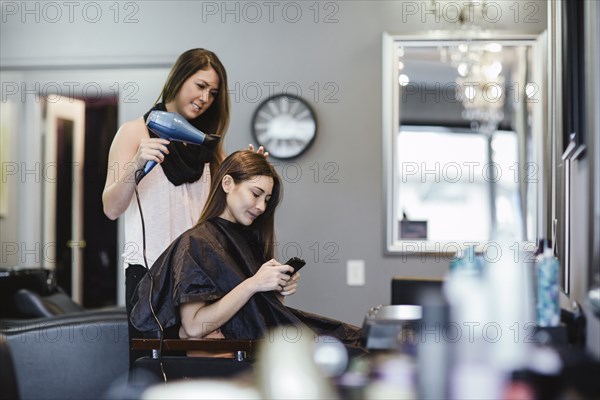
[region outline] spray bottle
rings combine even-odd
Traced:
[[[554,256],[551,248],[545,248],[542,254],[537,256],[536,272],[537,284],[536,319],[538,326],[543,327],[547,327],[558,326],[560,321],[559,290],[558,281],[559,264],[558,261]]]

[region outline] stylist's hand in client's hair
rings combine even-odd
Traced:
[[[294,270],[289,266],[280,264],[277,260],[272,259],[263,264],[256,274],[250,278],[252,280],[255,292],[264,292],[274,290],[280,292],[284,286],[285,287],[291,278],[286,272]]]
[[[258,154],[263,154],[265,158],[268,158],[269,156],[269,152],[265,151],[264,147],[262,146],[260,146],[256,152]],[[254,145],[249,143],[248,150],[254,152]]]

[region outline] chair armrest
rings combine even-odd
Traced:
[[[199,350],[211,353],[234,352],[245,352],[249,355],[254,355],[259,341],[255,340],[240,340],[218,339],[164,339],[162,342],[162,351],[190,351]],[[142,339],[131,339],[131,350],[154,350],[159,348],[160,344],[160,339]]]

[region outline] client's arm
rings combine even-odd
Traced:
[[[196,302],[182,304],[179,309],[181,320],[181,328],[178,335],[182,338],[201,338],[221,327],[238,312],[255,293],[276,290],[278,291],[285,287],[290,277],[285,273],[294,269],[289,266],[280,264],[275,260],[270,260],[261,266],[255,275],[245,280],[220,299],[214,303]]]

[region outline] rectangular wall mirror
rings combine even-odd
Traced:
[[[472,37],[419,35],[415,36],[383,35],[383,133],[386,245],[386,253],[454,252],[468,245],[476,245],[480,250],[492,241],[531,243],[531,248],[538,237],[546,237],[544,193],[548,190],[544,174],[544,149],[548,144],[544,134],[546,127],[546,46],[545,33],[539,36],[506,37],[502,36]]]

